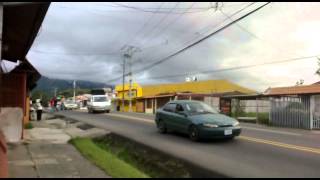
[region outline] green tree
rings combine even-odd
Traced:
[[[37,99],[41,99],[42,103],[42,106],[47,107],[48,105],[48,101],[50,101],[50,97],[49,96],[46,92],[40,90],[36,90],[32,92],[31,95],[31,100],[35,101]]]

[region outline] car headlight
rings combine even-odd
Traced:
[[[215,124],[205,123],[202,125],[205,127],[211,128],[215,128],[219,127],[219,126]]]
[[[239,126],[239,122],[236,122],[232,125],[235,126]]]

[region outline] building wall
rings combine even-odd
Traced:
[[[208,81],[187,82],[167,84],[152,85],[144,86],[140,86],[136,83],[132,83],[132,89],[136,91],[136,97],[149,96],[155,96],[161,94],[188,92],[203,94],[223,93],[230,92],[238,91],[238,92],[250,94],[251,93],[255,93],[255,91],[246,88],[233,83],[226,80],[206,80]],[[118,103],[122,109],[122,99],[123,95],[125,100],[128,100],[129,84],[125,84],[123,92],[123,86],[121,85],[117,85],[115,89],[117,93],[117,98],[119,98]],[[158,103],[152,102],[154,103],[152,108],[145,103],[145,112],[156,111],[153,109],[159,108]],[[218,99],[214,99],[214,103],[213,108],[218,108],[220,103],[217,103]],[[193,100],[207,101],[202,97],[194,97]],[[179,96],[178,99],[190,99],[190,96]],[[125,111],[129,110],[128,104],[129,103],[125,103]],[[160,101],[160,106],[165,102]],[[135,109],[134,103],[132,103],[133,109]],[[210,103],[207,104],[211,104],[211,99]]]
[[[7,149],[5,140],[4,136],[0,130],[0,178],[4,178],[8,177],[8,166],[7,153]]]
[[[124,88],[124,92],[123,90],[123,86],[121,85],[117,85],[115,88],[117,94],[117,98],[118,98],[122,99],[123,95],[125,99],[128,99],[129,97],[129,84],[125,84]],[[132,85],[131,89],[136,92],[135,97],[141,97],[142,95],[142,90],[141,86],[140,86],[136,83],[132,83]]]
[[[220,98],[218,97],[204,97],[204,102],[214,108],[215,110],[219,110],[220,108]]]
[[[258,111],[262,113],[262,112],[266,112],[265,113],[270,111],[270,109],[271,105],[269,100],[248,100],[244,101],[242,100],[244,104],[243,103],[244,107],[244,111],[247,112],[256,112],[257,108],[258,105]]]
[[[3,86],[0,90],[1,95],[2,99],[0,101],[0,107],[18,107],[22,109],[23,113],[23,117],[22,117],[20,125],[23,126],[26,121],[25,118],[27,118],[27,102],[29,105],[29,101],[27,101],[27,94],[26,81],[27,83],[26,74],[24,73],[20,73],[18,74],[6,74],[2,75],[2,86]],[[23,138],[23,132],[20,137]]]
[[[120,111],[128,112],[129,110],[129,84],[125,84],[124,88],[124,92],[123,90],[123,86],[122,85],[118,85],[115,87],[117,100],[116,104],[120,107]],[[141,97],[142,95],[142,88],[136,83],[132,83],[132,87],[131,87],[133,94],[131,97],[132,99],[132,111],[135,112],[136,112],[136,102],[135,98],[137,97]],[[122,100],[123,96],[125,101],[124,105],[124,109],[122,109]]]

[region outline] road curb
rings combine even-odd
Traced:
[[[207,168],[196,164],[192,162],[165,152],[164,152],[144,143],[136,141],[130,137],[123,135],[118,134],[113,132],[109,130],[107,131],[110,131],[110,134],[113,134],[119,137],[121,137],[138,145],[145,148],[156,152],[164,155],[170,158],[176,159],[186,165],[186,166],[191,173],[194,174],[195,177],[200,178],[229,178],[229,176],[227,176],[221,173],[215,172]],[[59,118],[64,119],[68,121],[75,121],[80,122],[82,121],[78,120],[75,118],[68,117],[64,115],[58,114],[52,114]],[[85,122],[86,123],[91,125],[97,127],[96,125]]]

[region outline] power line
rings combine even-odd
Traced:
[[[130,6],[126,5],[127,6],[123,8],[128,8],[129,6],[131,10],[133,8],[144,9],[150,9],[150,10],[154,9],[158,9],[159,8],[149,7],[142,7],[144,8],[134,6]],[[121,4],[112,3],[117,5],[103,4],[99,4],[99,6],[115,7],[124,7],[120,5],[123,5]],[[244,4],[247,4],[245,3],[241,3],[237,4],[233,4],[223,5],[229,7],[236,6],[240,6]],[[195,8],[191,8],[194,9],[208,9],[208,7],[193,7]],[[184,10],[189,8],[185,8],[181,7],[181,8],[178,7],[174,9]],[[172,8],[164,7],[162,8],[159,9],[170,9]],[[210,3],[212,3],[211,1]]]
[[[156,14],[152,14],[150,17],[135,34],[131,40],[126,43],[127,44],[131,45],[129,44],[133,42],[135,41],[135,40],[143,30],[146,26],[148,23],[149,25],[149,23],[154,16]],[[158,8],[157,10],[163,6],[163,1]]]
[[[213,73],[229,71],[243,69],[251,68],[260,66],[276,64],[291,62],[295,61],[299,61],[312,58],[316,58],[320,55],[314,55],[312,56],[307,56],[295,58],[286,59],[284,60],[280,60],[268,62],[257,64],[248,65],[238,66],[227,68],[217,69],[211,70],[207,70],[190,73],[184,73],[171,75],[161,76],[157,76],[145,78],[138,78],[138,80],[149,79],[162,79],[167,78],[184,77],[189,75],[204,74],[213,74]]]
[[[174,8],[178,6],[180,2],[177,2],[174,7],[173,7],[169,13],[168,13],[160,19],[160,21],[147,33],[145,34],[149,34],[152,35],[152,34],[157,27],[170,15],[171,11],[172,11],[173,11]],[[144,42],[148,42],[147,41],[145,38],[142,42],[142,46],[146,43]],[[143,37],[147,37],[147,35],[146,35]]]
[[[240,29],[244,31],[253,37],[257,39],[262,40],[260,38],[253,33],[248,30],[239,24],[237,23],[235,23],[236,26],[240,28]],[[224,13],[221,9],[219,11],[230,20],[233,21],[232,16],[231,18],[228,14]]]
[[[240,13],[256,3],[257,2],[252,2],[254,3],[251,3],[248,5],[238,10],[228,17],[230,17],[230,18]],[[200,34],[202,33],[199,33],[197,36],[187,41],[181,45],[182,47],[187,45],[195,40],[197,40],[199,36],[200,36],[205,33]],[[215,24],[214,28],[218,27],[220,25],[226,21],[230,19],[228,18],[226,18],[218,24]],[[211,26],[207,26],[207,27],[203,29],[207,29],[209,30],[205,31],[207,32],[211,29],[209,29],[208,28]],[[216,10],[218,10],[218,8],[219,4],[216,4]],[[214,11],[215,14],[218,11]],[[222,5],[220,8],[221,10]],[[231,21],[233,21],[232,19]]]
[[[272,48],[274,48],[274,46],[269,43],[265,41],[259,37],[254,33],[245,28],[238,23],[235,24],[235,25],[242,30],[248,34],[252,37],[265,43],[271,47]],[[221,9],[219,11],[230,20],[233,21],[232,16],[231,18],[228,14],[224,13]],[[283,49],[284,48],[278,48],[274,49],[277,50],[281,54],[285,52],[289,52],[288,51]],[[291,52],[290,54],[292,54]]]
[[[156,37],[164,33],[169,27],[179,19],[185,14],[186,14],[187,11],[192,8],[195,4],[195,3],[196,2],[192,3],[190,7],[188,9],[187,8],[185,12],[180,14],[179,16],[174,19],[172,19],[174,20],[170,22],[165,26],[163,27],[165,28],[160,29],[159,33],[158,34],[157,36],[156,34]]]
[[[213,28],[210,28],[211,25],[210,25],[206,27],[199,31],[201,31],[206,31],[202,33],[200,32],[199,35],[200,35],[204,34],[210,31],[210,29],[213,29],[217,27],[228,20],[230,19],[228,18],[226,18],[223,20],[218,24],[215,24]],[[257,3],[256,2],[252,2],[254,3],[251,3],[244,7],[238,10],[229,16],[230,18],[240,13],[248,8],[253,5]],[[194,38],[190,40],[185,43],[186,44],[196,39],[197,38]]]
[[[121,55],[121,54],[120,50],[119,52],[101,53],[67,53],[59,52],[45,51],[33,49],[29,50],[32,52],[47,54],[60,55],[76,56],[88,56],[103,55],[101,56],[108,55]]]
[[[175,8],[172,10],[171,11],[171,7],[169,11],[156,11],[148,10],[144,8],[134,7],[136,6],[130,6],[114,2],[111,3],[118,5],[120,7],[122,7],[135,10],[138,11],[152,13],[166,13],[164,14],[168,13],[175,14],[179,14],[182,12],[176,12],[172,11],[177,8]],[[208,7],[210,8],[203,8],[197,11],[183,12],[183,14],[186,13],[198,13],[210,10],[212,8]]]
[[[241,20],[252,14],[257,11],[261,9],[270,3],[271,2],[269,2],[253,10],[246,14],[231,22],[219,29],[202,38],[191,44],[170,55],[160,60],[153,63],[138,70],[137,71],[136,75],[138,72],[142,72],[148,69],[150,69],[166,61],[179,54],[196,45],[200,43],[218,33],[222,31],[228,27]],[[108,82],[117,80],[123,76],[109,80]]]
[[[178,18],[183,17],[181,16],[183,15],[185,14],[181,14],[182,15],[179,17],[176,19],[180,19]],[[145,59],[148,59],[149,57],[150,56],[146,56]],[[153,53],[149,54],[152,56],[155,54]],[[203,19],[205,18],[201,18],[201,21],[205,20]],[[193,7],[194,3],[190,6]],[[166,44],[168,44],[168,39],[167,42]],[[216,13],[216,11],[213,12]],[[189,8],[190,8],[190,7],[189,6]]]

